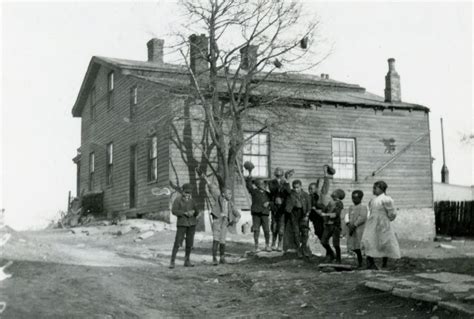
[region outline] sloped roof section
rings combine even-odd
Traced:
[[[259,75],[255,77],[256,81],[260,80],[264,83],[255,90],[256,95],[276,94],[282,97],[311,101],[351,105],[371,106],[388,108],[392,107],[399,108],[416,109],[428,111],[427,107],[420,105],[402,102],[392,103],[385,102],[383,97],[368,92],[359,85],[346,83],[309,74],[293,73],[274,73],[269,75]],[[94,56],[91,60],[72,111],[73,117],[80,117],[87,98],[88,93],[93,84],[98,71],[101,65],[147,81],[171,87],[175,86],[179,90],[190,85],[189,81],[184,81],[182,76],[190,75],[186,66],[173,64],[131,60],[106,57]],[[147,71],[154,75],[141,76],[141,71]],[[225,85],[219,89],[225,93]],[[175,76],[181,74],[181,78]]]

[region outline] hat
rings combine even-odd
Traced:
[[[185,193],[191,193],[192,191],[192,186],[188,183],[184,184],[182,186],[182,191]]]
[[[332,166],[326,165],[326,170],[329,175],[333,175],[337,172],[336,171]]]

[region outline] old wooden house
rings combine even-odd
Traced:
[[[320,176],[325,163],[337,168],[332,187],[344,189],[347,194],[358,188],[364,191],[366,204],[372,197],[372,185],[377,180],[385,180],[389,186],[387,193],[394,198],[398,211],[398,216],[394,223],[399,237],[415,239],[429,239],[434,237],[433,193],[429,121],[429,108],[401,101],[400,76],[395,69],[395,59],[388,59],[389,70],[385,77],[385,97],[367,92],[362,86],[335,81],[326,75],[317,76],[304,74],[275,74],[266,79],[265,87],[287,95],[285,107],[289,115],[287,125],[292,128],[291,136],[272,129],[265,130],[254,136],[243,151],[242,161],[251,160],[256,166],[255,175],[270,178],[276,167],[295,170],[294,179],[301,179],[305,188]],[[77,195],[92,192],[103,192],[104,212],[110,216],[119,212],[141,216],[152,213],[170,222],[170,201],[174,198],[165,194],[153,194],[152,190],[167,188],[189,182],[196,185],[195,197],[203,194],[194,171],[198,154],[202,151],[193,141],[201,138],[198,109],[189,104],[190,74],[185,66],[169,64],[163,61],[163,40],[153,39],[147,43],[148,61],[138,61],[94,56],[91,60],[72,111],[73,116],[81,118],[81,144],[74,161],[77,165]],[[237,206],[245,211],[249,206],[242,180],[235,181],[235,199]],[[207,67],[202,61],[189,61],[192,67]],[[246,129],[250,135],[255,129],[253,123],[247,123]],[[345,207],[351,205],[350,196],[346,196]],[[206,43],[202,35],[194,38]]]

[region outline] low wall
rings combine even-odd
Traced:
[[[398,209],[396,219],[391,223],[397,234],[398,238],[420,241],[428,241],[433,240],[436,234],[435,227],[435,214],[433,208],[423,208],[419,209]]]
[[[435,182],[433,185],[433,189],[434,201],[467,201],[474,200],[474,186],[466,186],[450,184],[440,183]]]

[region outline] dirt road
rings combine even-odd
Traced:
[[[201,234],[197,236],[193,256],[197,267],[189,268],[182,267],[182,254],[174,270],[168,269],[169,251],[174,235],[172,231],[162,230],[146,240],[136,242],[137,232],[130,232],[122,236],[117,236],[104,228],[96,232],[76,230],[74,234],[67,230],[15,233],[3,248],[0,265],[11,259],[14,263],[8,270],[12,277],[0,282],[0,301],[6,301],[6,308],[0,318],[159,318],[182,317],[221,318],[277,318],[281,317],[308,318],[462,318],[459,314],[433,309],[429,305],[398,298],[363,287],[364,272],[320,272],[317,267],[321,258],[315,257],[309,262],[297,259],[293,256],[263,257],[253,256],[242,258],[251,247],[247,240],[229,243],[229,260],[234,263],[215,267],[210,265],[210,237]],[[436,267],[453,268],[469,258],[449,258],[431,262],[415,259],[405,259],[392,265],[392,271],[409,271],[423,267]]]

